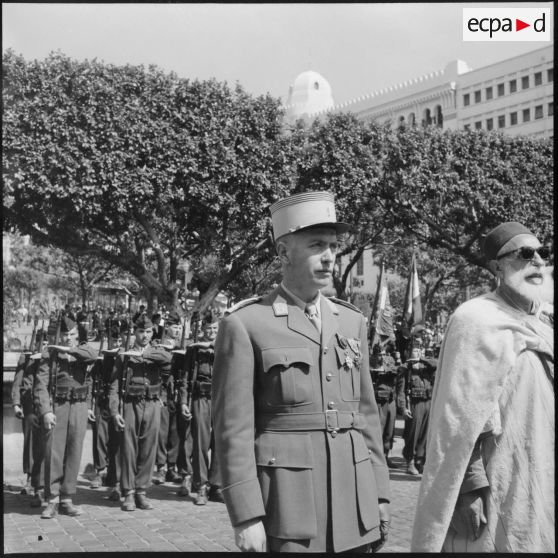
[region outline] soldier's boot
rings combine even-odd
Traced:
[[[168,482],[176,483],[178,484],[182,482],[182,476],[179,474],[174,466],[170,466],[167,471],[165,477],[165,481]]]
[[[41,515],[41,518],[48,519],[56,517],[58,513],[58,500],[57,498],[54,500],[52,500],[47,503],[47,505],[43,511]]]
[[[30,507],[37,508],[43,507],[42,506],[43,502],[39,491],[35,491],[34,495],[30,501]]]
[[[134,492],[129,492],[131,493],[126,494],[124,498],[124,500],[121,505],[121,509],[124,511],[136,511],[135,496]]]
[[[181,496],[189,496],[191,492],[192,483],[192,479],[191,475],[185,475],[183,479],[180,487],[178,491],[178,495]]]
[[[70,499],[64,499],[60,501],[59,508],[59,513],[73,517],[78,516],[82,514],[82,510],[79,506],[75,506]]]
[[[158,467],[156,472],[153,475],[152,480],[153,484],[160,485],[158,484],[163,484],[165,481],[165,474],[164,467]]]
[[[224,503],[224,499],[223,496],[222,491],[219,486],[213,485],[211,485],[209,489],[208,496],[209,501],[221,503]]]
[[[407,473],[413,475],[419,475],[419,472],[416,467],[413,460],[412,459],[407,461]]]
[[[194,502],[195,505],[203,505],[207,504],[208,500],[208,495],[207,497],[208,489],[208,488],[206,484],[202,485],[198,490],[197,496]]]
[[[393,461],[388,457],[388,453],[385,453],[386,465],[387,463],[388,468],[395,468],[395,465]]]
[[[415,461],[415,465],[420,475],[421,473],[422,475],[424,466],[424,462],[422,459],[418,459]]]
[[[101,475],[101,471],[97,470],[94,477],[91,479],[90,484],[90,488],[95,489],[100,488],[102,484],[103,479]]]
[[[110,493],[108,497],[108,501],[118,502],[120,501],[121,495],[118,487],[116,486],[112,486],[114,487],[109,487]]]
[[[28,494],[32,494],[33,490],[31,483],[31,477],[28,473],[25,486],[21,489],[20,494],[24,495]]]
[[[150,510],[154,507],[150,500],[147,497],[145,493],[135,493],[135,501],[137,508],[144,510]]]

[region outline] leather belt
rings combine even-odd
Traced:
[[[324,412],[305,413],[271,414],[272,413],[256,415],[256,428],[260,431],[307,431],[314,430],[335,431],[343,429],[354,429],[361,430],[365,428],[366,424],[365,418],[362,413],[354,411],[348,411],[328,410]]]

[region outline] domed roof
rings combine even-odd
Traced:
[[[294,119],[333,108],[334,104],[331,87],[325,78],[317,72],[309,70],[298,75],[289,89],[289,93],[286,105],[288,118]]]

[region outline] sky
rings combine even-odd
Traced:
[[[541,42],[462,42],[462,7],[552,7],[549,2],[503,3],[471,3],[319,3],[247,4],[143,3],[111,4],[73,3],[2,3],[2,51],[11,48],[28,60],[45,58],[50,52],[59,50],[74,59],[98,59],[111,64],[154,65],[188,79],[215,79],[231,84],[240,83],[245,90],[254,95],[269,93],[286,103],[289,87],[300,73],[310,69],[318,72],[330,83],[335,103],[340,103],[444,68],[451,60],[462,59],[473,69],[549,45]]]

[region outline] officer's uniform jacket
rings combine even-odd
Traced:
[[[24,416],[34,412],[33,401],[33,387],[38,367],[42,354],[41,352],[33,354],[25,353],[21,355],[17,365],[11,392],[12,398],[12,406],[19,405],[23,408]]]
[[[75,347],[70,348],[65,352],[56,352],[53,362],[52,376],[50,376],[50,368],[51,358],[49,353],[46,349],[42,355],[33,389],[35,406],[39,417],[52,410],[49,391],[49,377],[55,378],[56,390],[52,395],[56,401],[85,401],[91,397],[91,380],[90,371],[97,357],[98,351],[88,343],[83,343]]]
[[[216,342],[213,376],[214,426],[216,453],[221,471],[223,492],[232,524],[236,526],[248,520],[262,517],[268,537],[301,541],[308,551],[347,550],[380,538],[378,499],[389,500],[388,473],[383,452],[378,414],[369,369],[365,319],[357,309],[345,303],[320,297],[321,335],[288,294],[280,287],[268,296],[235,311],[221,321]]]
[[[119,401],[121,395],[125,401],[134,400],[156,400],[160,399],[161,381],[161,367],[169,364],[171,360],[171,352],[164,348],[149,345],[140,353],[127,355],[123,353],[117,355],[113,371],[112,381],[109,392],[109,408],[111,416],[119,415]],[[122,385],[123,393],[119,392]]]
[[[401,413],[406,407],[406,397],[410,397],[410,403],[413,404],[422,401],[429,401],[432,397],[436,366],[435,361],[427,359],[420,359],[416,361],[407,360],[403,367],[397,381],[397,408]]]

